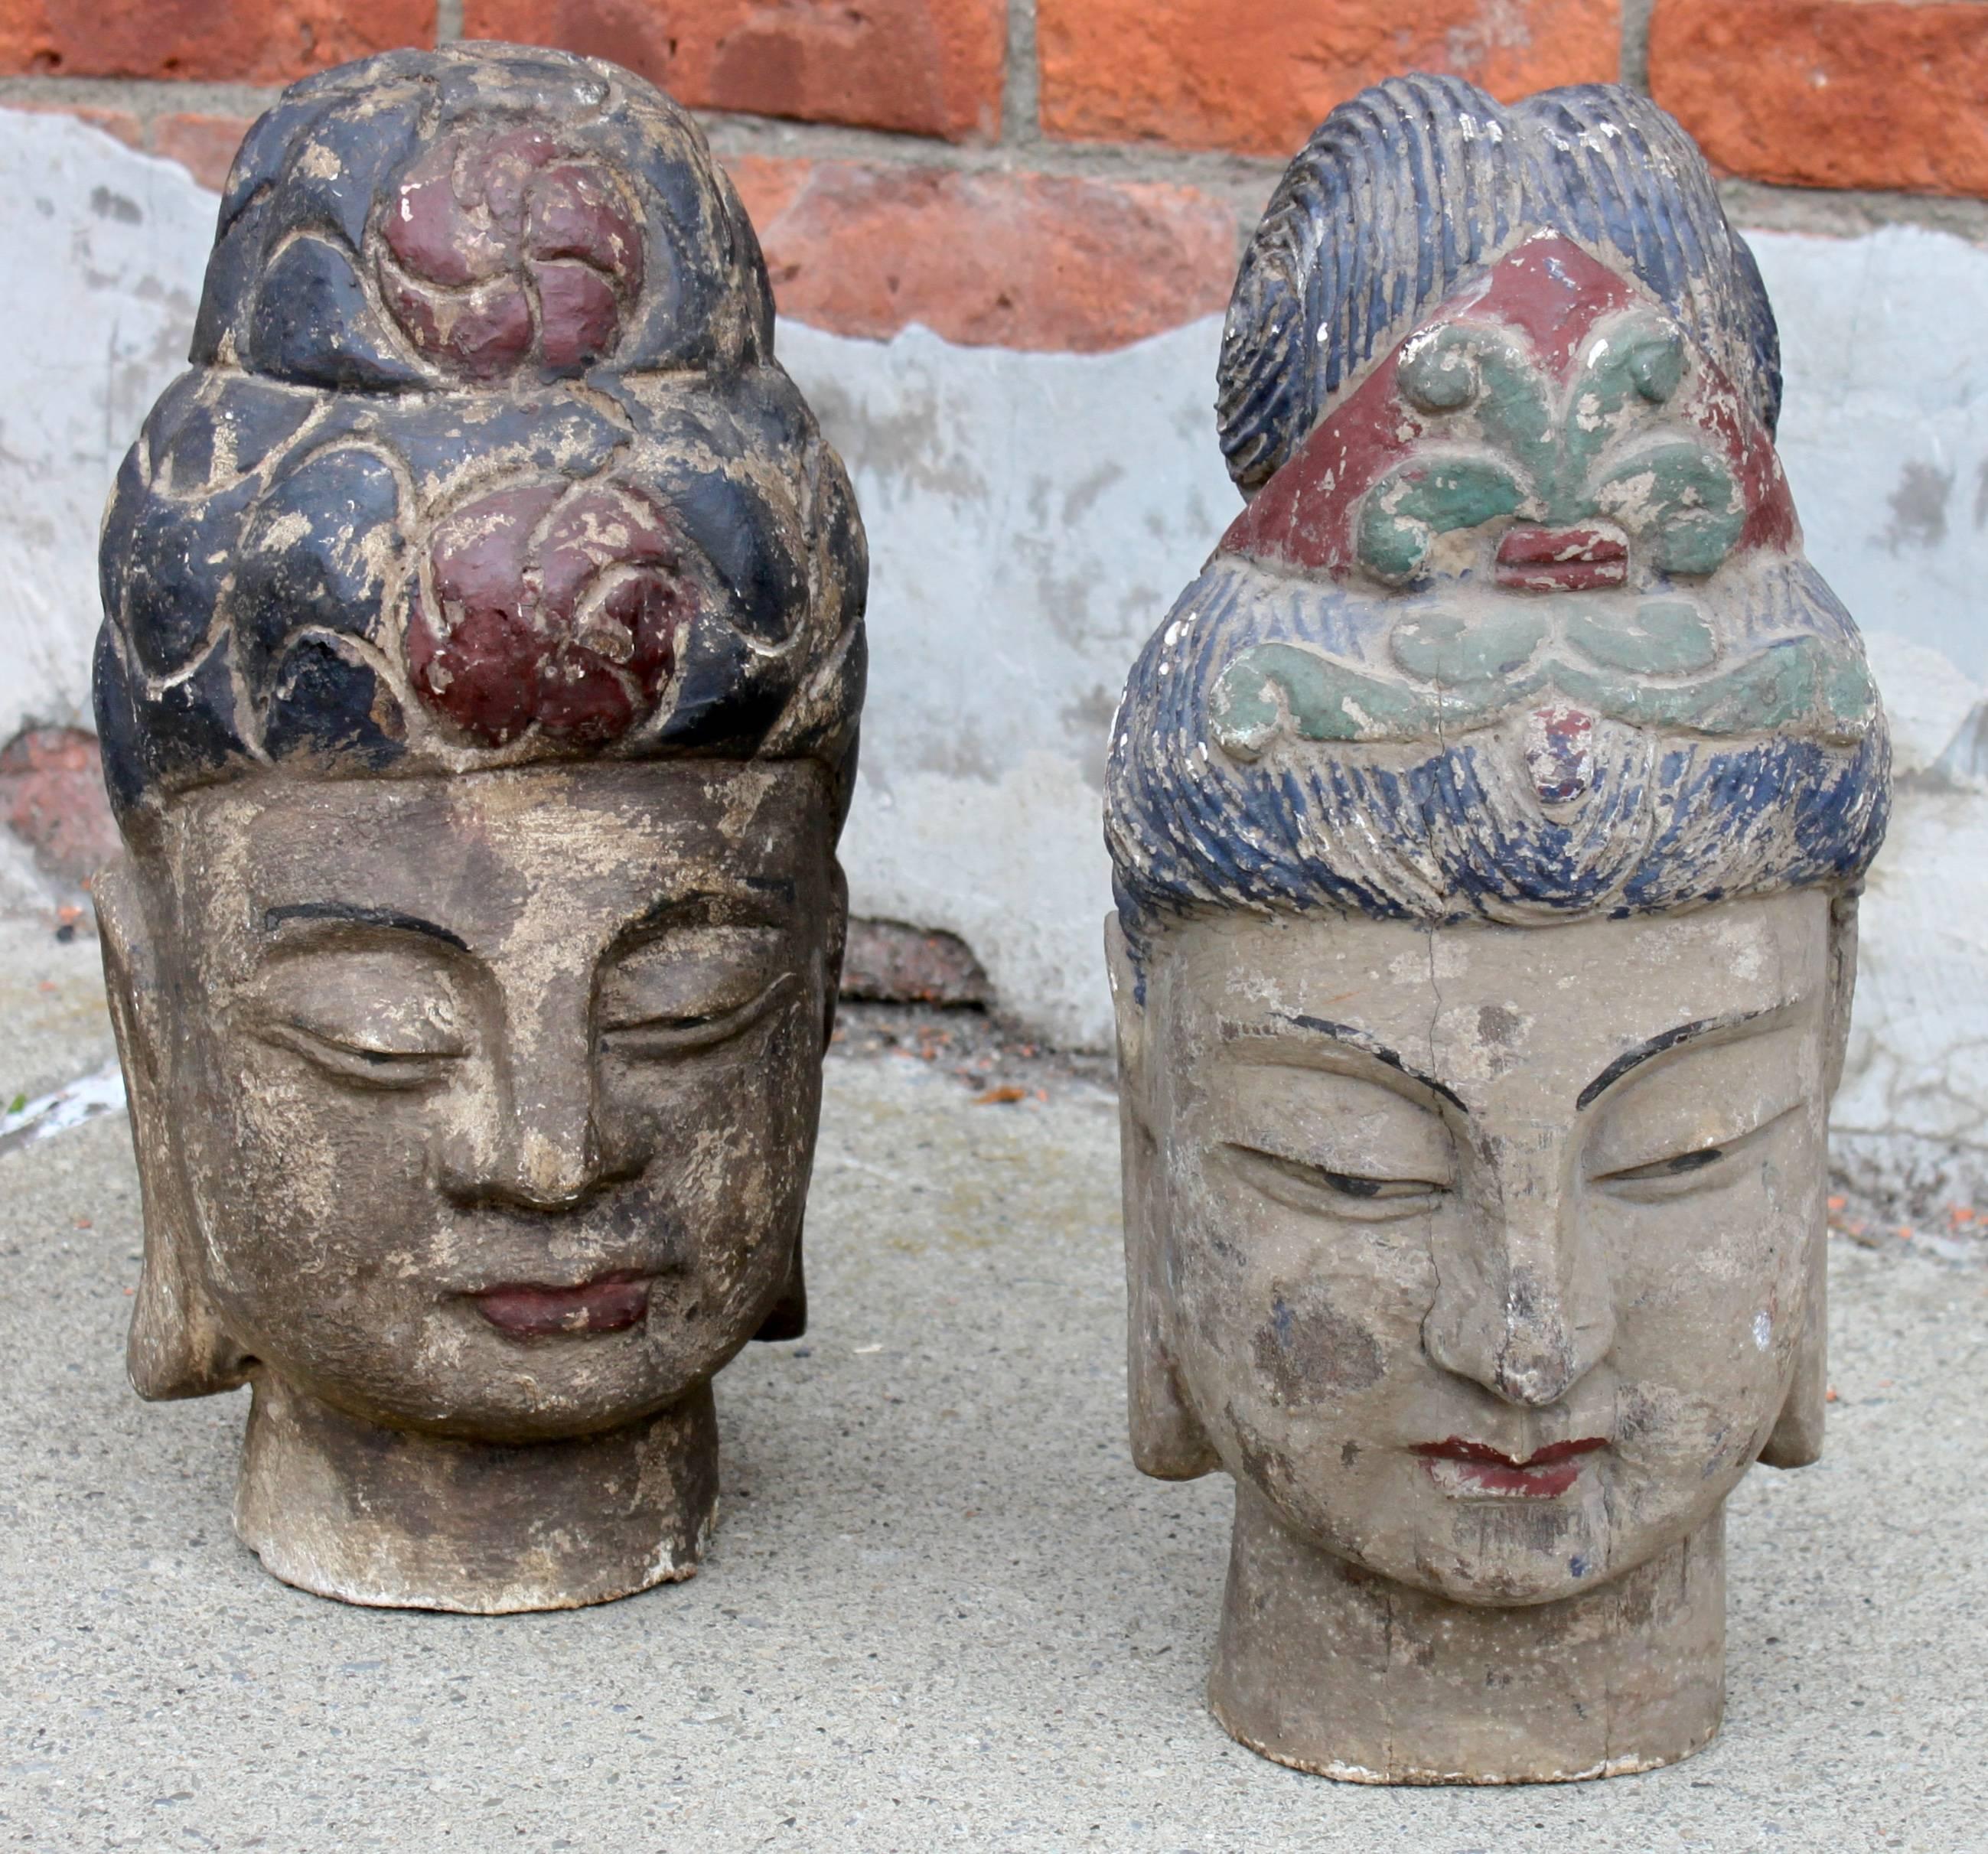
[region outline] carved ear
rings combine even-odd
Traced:
[[[824,1053],[833,1035],[840,977],[846,951],[848,923],[848,893],[846,875],[838,859],[830,859],[830,898],[825,948],[823,1043]],[[756,1341],[777,1342],[802,1338],[806,1331],[807,1299],[804,1275],[802,1230],[796,1229],[786,1281],[778,1300],[752,1338]]]
[[[830,908],[824,958],[823,1051],[833,1037],[839,997],[839,988],[847,951],[849,919],[848,885],[846,874],[837,858],[831,858]]]
[[[1827,1396],[1827,1221],[1821,1220],[1810,1238],[1809,1275],[1802,1333],[1798,1343],[1794,1375],[1780,1413],[1758,1459],[1767,1466],[1785,1469],[1807,1466],[1819,1460],[1823,1450]]]
[[[1121,1112],[1124,1216],[1128,1299],[1128,1374],[1130,1440],[1135,1466],[1155,1477],[1178,1480],[1196,1477],[1219,1468],[1219,1460],[1185,1396],[1172,1355],[1170,1309],[1162,1279],[1166,1243],[1165,1182],[1150,1108],[1147,1021],[1122,929],[1114,913],[1105,922],[1106,952],[1117,1017]]]
[[[807,1304],[803,1268],[802,1232],[797,1229],[790,1255],[787,1276],[779,1297],[752,1336],[754,1341],[771,1342],[789,1341],[804,1336],[806,1330]]]
[[[1789,1392],[1759,1458],[1765,1465],[1786,1469],[1810,1465],[1823,1452],[1827,1401],[1827,1209],[1810,1234],[1808,1274],[1803,1328]],[[1831,905],[1829,956],[1830,1020],[1826,1030],[1824,1085],[1826,1100],[1833,1096],[1843,1073],[1857,961],[1858,898],[1854,894],[1837,897]]]
[[[1833,1097],[1841,1081],[1846,1057],[1858,961],[1859,897],[1854,892],[1834,897],[1831,905],[1828,952],[1831,1019],[1827,1027],[1824,1083],[1826,1099]]]
[[[164,1100],[171,1071],[156,956],[136,871],[127,855],[96,877],[93,890],[108,997],[123,1074],[140,1179],[145,1234],[144,1261],[127,1345],[127,1372],[140,1396],[154,1400],[199,1396],[235,1389],[245,1381],[249,1359],[223,1330],[201,1278],[198,1236],[173,1147]]]

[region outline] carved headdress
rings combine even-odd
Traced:
[[[1883,836],[1888,737],[1854,625],[1807,560],[1773,439],[1780,391],[1776,331],[1757,270],[1689,139],[1647,99],[1607,86],[1548,91],[1509,109],[1459,80],[1416,76],[1377,86],[1332,113],[1286,173],[1242,265],[1220,357],[1218,413],[1223,452],[1249,504],[1136,662],[1113,731],[1106,833],[1134,954],[1157,915],[1208,907],[1344,910],[1439,923],[1481,919],[1523,924],[1675,908],[1806,884],[1851,891]]]
[[[864,540],[844,475],[773,352],[772,298],[753,230],[695,123],[658,90],[614,67],[555,52],[485,45],[372,58],[294,86],[249,133],[226,188],[188,371],[164,394],[123,467],[105,519],[96,700],[109,785],[124,827],[176,791],[264,769],[309,776],[475,768],[579,755],[817,757],[846,803],[864,682]]]

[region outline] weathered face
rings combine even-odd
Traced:
[[[1811,892],[1729,904],[1689,915],[1529,929],[1225,918],[1168,929],[1152,954],[1143,1010],[1119,983],[1128,1108],[1128,1241],[1181,1395],[1226,1468],[1256,1487],[1298,1534],[1386,1577],[1471,1602],[1520,1603],[1567,1596],[1642,1562],[1706,1520],[1757,1453],[1785,1398],[1803,1326],[1810,1251],[1822,1227],[1831,1003],[1827,899]]]
[[[813,765],[681,761],[312,783],[276,779],[200,792],[173,808],[163,862],[180,927],[151,957],[164,992],[165,1125],[139,1125],[140,1142],[169,1141],[204,1256],[198,1271],[223,1328],[245,1351],[306,1391],[359,1416],[441,1433],[518,1440],[596,1431],[654,1412],[732,1357],[779,1297],[800,1226],[817,1118],[827,987],[838,907],[824,780]]]

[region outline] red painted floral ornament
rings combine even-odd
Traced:
[[[438,141],[408,169],[389,203],[380,264],[383,296],[390,311],[422,354],[475,381],[501,380],[534,361],[553,374],[573,374],[612,355],[644,277],[643,246],[633,207],[614,174],[597,161],[572,156],[541,128],[518,128],[498,132],[465,130]]]
[[[120,817],[200,784],[281,771],[318,779],[447,773],[584,756],[816,759],[847,804],[866,659],[861,628],[867,560],[846,474],[773,351],[772,296],[752,227],[694,120],[636,75],[563,52],[479,42],[438,52],[384,53],[296,85],[248,134],[223,198],[186,374],[167,391],[120,472],[101,540],[106,621],[95,672],[107,778]]]
[[[671,520],[647,496],[630,486],[597,479],[569,488],[540,485],[495,491],[466,505],[441,523],[428,547],[431,597],[418,599],[407,630],[407,657],[415,688],[429,706],[485,746],[505,746],[535,726],[554,739],[596,746],[615,739],[654,712],[677,663],[681,637],[702,604],[703,592]]]

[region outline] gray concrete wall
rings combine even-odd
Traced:
[[[177,164],[133,154],[107,136],[66,117],[0,111],[0,743],[27,722],[88,724],[90,652],[96,627],[95,553],[100,517],[117,468],[158,391],[183,367],[217,205]]]
[[[1098,825],[1098,780],[1107,722],[1129,658],[1239,506],[1215,454],[1209,410],[1218,323],[1211,319],[1113,354],[1084,357],[954,347],[918,329],[879,344],[786,326],[782,352],[852,468],[872,541],[874,682],[847,860],[858,912],[958,932],[984,962],[1005,1009],[1050,1039],[1097,1047],[1107,1034],[1098,932],[1110,897]],[[1863,623],[1898,736],[1898,817],[1867,901],[1865,976],[1838,1125],[1841,1149],[1861,1182],[1911,1189],[1925,1206],[1988,1195],[1988,250],[1942,230],[1894,225],[1850,237],[1757,229],[1753,237],[1782,323],[1789,385],[1782,446],[1814,558]],[[0,112],[0,742],[24,723],[86,716],[96,516],[117,462],[153,395],[181,364],[215,205],[184,173],[65,117]]]

